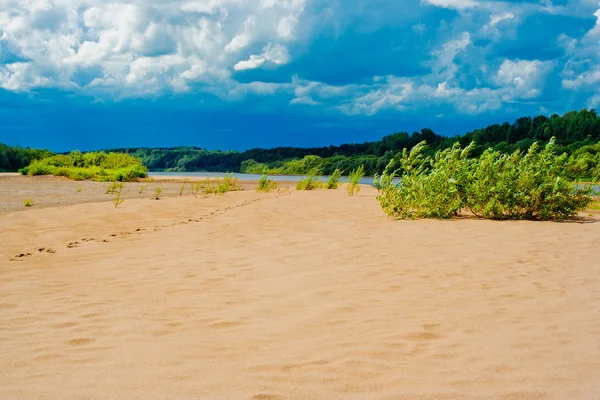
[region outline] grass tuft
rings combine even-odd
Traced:
[[[269,178],[266,174],[262,176],[261,177],[258,182],[258,186],[257,191],[268,192],[272,190],[277,190],[278,186],[278,183]]]
[[[348,179],[347,192],[349,196],[353,196],[359,193],[360,189],[360,180],[364,177],[365,173],[364,165],[362,165],[351,172]]]
[[[340,185],[340,179],[342,175],[342,171],[338,168],[329,176],[325,184],[325,188],[333,190],[337,189]]]

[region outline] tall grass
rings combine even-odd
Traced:
[[[112,192],[113,197],[112,201],[114,204],[116,209],[120,204],[121,204],[125,201],[120,197],[125,186],[125,182],[116,182],[115,180],[114,185]]]
[[[353,196],[359,193],[360,189],[360,184],[359,186],[360,180],[365,176],[365,169],[363,164],[361,166],[352,171],[351,172],[348,178],[347,190],[348,196]]]
[[[30,165],[22,169],[21,173],[25,175],[47,175],[64,176],[74,180],[83,180],[90,179],[100,181],[133,181],[147,176],[147,168],[143,166],[141,160],[130,155],[121,153],[116,153],[94,152],[84,154],[78,151],[74,151],[66,155],[56,155],[37,160],[32,161]]]
[[[491,219],[562,219],[574,216],[592,202],[593,188],[570,182],[565,176],[566,155],[557,156],[553,153],[554,139],[542,149],[537,143],[532,145],[526,153],[517,151],[510,155],[505,155],[491,149],[486,150],[479,158],[467,158],[474,145],[463,148],[457,144],[452,148],[438,152],[432,157],[424,157],[425,142],[420,143],[409,152],[405,150],[401,155],[398,170],[392,160],[382,176],[376,176],[375,183],[380,193],[378,198],[385,213],[400,219],[423,218],[451,218],[463,210],[467,210],[480,217]],[[393,184],[393,178],[401,170],[398,184]]]
[[[333,189],[333,190],[337,189],[340,185],[340,179],[342,175],[342,170],[338,168],[328,177],[328,178],[325,184],[325,188],[328,189]]]
[[[231,173],[226,174],[224,178],[217,177],[214,182],[210,178],[206,178],[203,185],[205,193],[206,194],[222,195],[228,192],[233,191],[238,191],[242,189],[238,178],[234,178]]]
[[[307,176],[299,181],[296,186],[296,190],[313,190],[322,187],[322,183],[318,181],[316,177],[319,173],[319,169],[312,169]]]
[[[269,178],[268,175],[264,174],[266,175],[262,175],[258,182],[258,186],[257,191],[268,192],[272,190],[276,190],[278,187],[278,183]]]

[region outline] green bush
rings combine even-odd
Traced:
[[[554,139],[540,151],[539,144],[534,143],[526,154],[516,150],[512,155],[506,155],[489,148],[478,158],[467,158],[474,145],[463,148],[457,143],[452,148],[437,152],[434,157],[423,157],[425,143],[421,142],[409,152],[405,150],[399,158],[400,167],[394,171],[394,161],[390,162],[383,175],[375,177],[375,185],[380,192],[378,199],[385,213],[400,219],[417,218],[450,218],[465,209],[480,217],[494,219],[562,219],[571,217],[591,203],[592,187],[577,185],[567,180],[565,167],[567,160],[567,155],[558,156],[553,153]],[[398,171],[402,172],[397,185],[392,182]]]
[[[77,180],[84,180],[91,179],[99,181],[133,181],[147,176],[147,168],[143,166],[141,160],[127,154],[117,153],[91,152],[85,154],[75,151],[67,155],[56,155],[37,160],[33,160],[30,165],[21,170],[22,174],[27,175],[45,175],[64,176],[70,179]]]
[[[262,176],[261,177],[258,182],[258,186],[257,191],[268,192],[272,190],[276,190],[278,187],[278,183],[269,178],[266,174]]]
[[[296,190],[313,190],[322,187],[322,183],[318,181],[316,177],[319,173],[318,169],[313,169],[307,176],[299,181],[296,186]]]
[[[340,180],[342,173],[342,169],[341,171],[338,167],[328,178],[325,184],[325,188],[328,189],[337,189],[340,185]]]

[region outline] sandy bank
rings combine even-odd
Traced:
[[[250,190],[210,198],[172,197],[159,201],[129,199],[117,210],[109,203],[91,203],[0,213],[0,319],[0,399],[493,399],[595,399],[600,389],[600,223],[498,222],[476,220],[392,222],[381,213],[372,188],[364,187],[359,196],[351,199],[342,190],[261,194]],[[17,254],[32,254],[9,261]]]

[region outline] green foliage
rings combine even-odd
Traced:
[[[227,174],[222,180],[218,176],[214,182],[209,178],[206,178],[203,185],[206,194],[222,195],[228,192],[241,190],[241,186],[238,178],[233,178],[232,174]]]
[[[78,187],[75,193],[76,194],[83,192],[84,189],[82,187]]]
[[[325,188],[328,189],[337,189],[340,185],[340,179],[343,171],[338,168],[329,176],[325,184]]]
[[[43,150],[17,147],[13,147],[0,143],[0,171],[4,171],[15,172],[20,170],[30,164],[33,160],[45,158],[55,154],[47,150]]]
[[[240,166],[240,172],[247,174],[266,174],[269,169],[269,165],[262,163],[258,163],[253,159],[249,159],[242,162]]]
[[[156,187],[154,191],[154,198],[155,200],[159,200],[161,194],[163,189],[160,187]]]
[[[437,152],[434,157],[424,157],[425,142],[420,143],[409,152],[405,150],[399,159],[399,169],[393,170],[395,162],[391,162],[382,176],[376,176],[375,183],[380,193],[378,199],[385,213],[400,219],[423,218],[451,218],[465,208],[480,217],[494,219],[562,219],[571,217],[591,203],[592,187],[576,185],[565,178],[566,155],[556,156],[553,151],[554,139],[540,151],[539,144],[533,144],[527,153],[516,151],[508,156],[489,148],[479,158],[468,158],[469,154],[475,147],[474,143],[464,148],[456,143],[452,148]],[[398,170],[402,172],[397,185],[392,181]]]
[[[31,199],[26,199],[23,204],[24,204],[24,207],[32,207],[34,205],[34,201]]]
[[[203,185],[202,186],[202,182],[190,182],[190,190],[191,194],[195,197],[197,197],[197,193],[199,192]]]
[[[364,177],[365,173],[364,166],[361,166],[351,172],[348,178],[347,190],[348,196],[353,196],[360,191],[360,187],[359,182]]]
[[[109,183],[106,188],[105,194],[110,194],[112,195],[118,190],[119,186],[118,182],[116,180]]]
[[[276,190],[278,187],[278,183],[269,178],[266,174],[262,176],[261,177],[258,182],[258,186],[257,191],[268,192],[272,190]]]
[[[83,154],[77,151],[74,151],[67,155],[55,155],[39,160],[32,161],[30,165],[22,169],[22,173],[28,175],[47,175],[64,176],[74,180],[82,180],[91,179],[101,181],[133,181],[147,176],[147,168],[142,165],[141,160],[127,154],[117,153],[91,152]]]
[[[312,169],[306,177],[297,182],[296,190],[314,190],[318,188],[322,187],[322,183],[317,180],[317,176],[320,172],[316,169]]]

